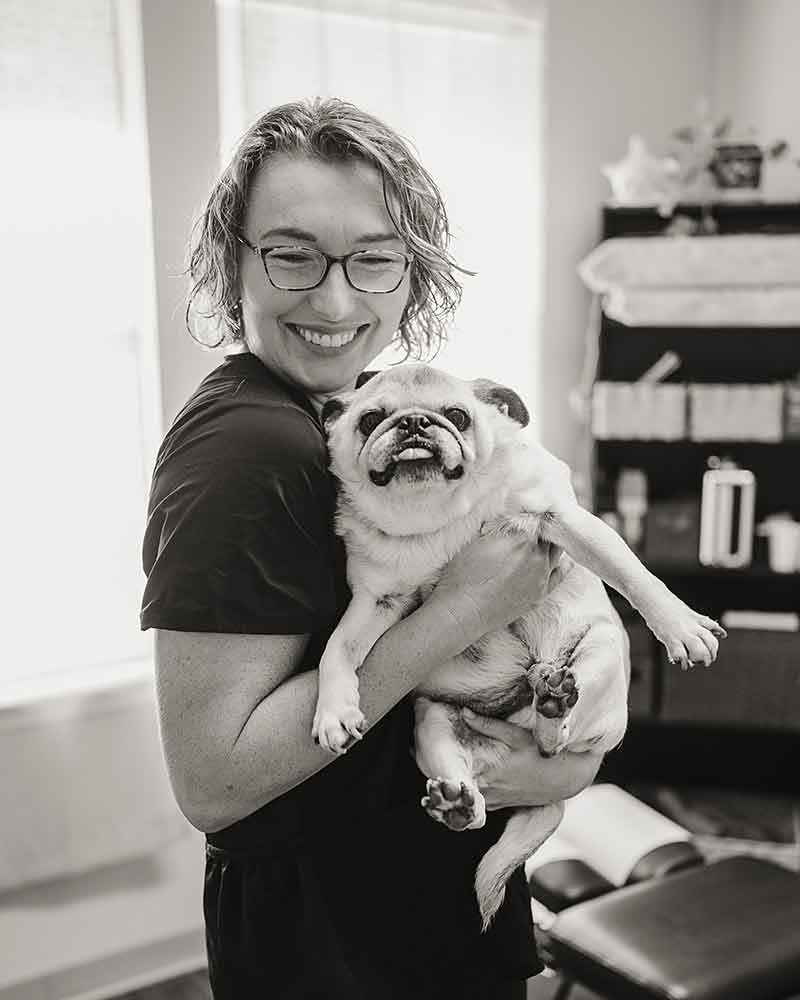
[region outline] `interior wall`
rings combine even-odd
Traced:
[[[546,50],[545,195],[545,296],[539,377],[541,406],[540,425],[543,444],[574,467],[580,465],[580,424],[568,406],[568,393],[579,381],[584,351],[584,336],[590,299],[575,272],[576,265],[599,239],[601,206],[609,194],[608,183],[599,171],[602,165],[623,158],[630,134],[640,132],[654,151],[663,151],[670,131],[691,119],[698,98],[711,94],[714,0],[594,0],[557,0],[548,5]]]
[[[166,5],[159,0],[141,0],[146,111],[157,308],[157,333],[164,431],[204,376],[222,360],[216,352],[204,351],[190,339],[184,324],[186,280],[183,276],[189,227],[203,205],[218,170],[219,155],[218,82],[214,0],[174,0]],[[175,133],[175,122],[183,123],[178,137]]]
[[[792,158],[800,158],[800,112],[797,105],[800,92],[800,59],[797,54],[800,37],[800,4],[795,0],[716,0],[715,18],[713,95],[715,108],[720,115],[730,114],[739,128],[757,127],[757,139],[768,144],[782,138],[790,143]],[[764,179],[768,195],[800,199],[800,168],[788,158],[768,165]]]

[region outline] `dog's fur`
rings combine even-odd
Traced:
[[[711,619],[694,612],[652,575],[609,527],[577,504],[567,467],[521,431],[530,418],[514,391],[485,380],[466,382],[424,365],[404,365],[378,374],[353,393],[327,401],[322,413],[334,473],[339,483],[337,530],[345,540],[352,599],[320,662],[320,689],[312,736],[328,749],[339,754],[364,733],[365,721],[359,707],[357,670],[378,637],[428,596],[450,559],[482,531],[518,531],[563,547],[557,586],[523,618],[490,634],[432,672],[416,693],[416,760],[429,779],[423,805],[434,818],[454,829],[477,828],[485,823],[485,803],[476,779],[510,752],[504,744],[480,736],[460,718],[464,707],[530,728],[543,755],[594,749],[602,753],[621,741],[627,722],[627,639],[599,578],[613,585],[639,610],[672,659],[685,667],[694,662],[712,663],[722,629]],[[498,843],[481,859],[475,887],[485,927],[502,902],[509,876],[556,828],[564,811],[561,804],[516,810]]]

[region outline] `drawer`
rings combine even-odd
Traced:
[[[707,723],[723,723],[780,729],[795,729],[800,733],[800,633],[759,630],[729,630],[728,638],[722,641],[718,660],[709,668],[700,667],[684,672],[664,660],[662,664],[662,696],[660,718],[664,720]]]

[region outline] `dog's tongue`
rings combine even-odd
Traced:
[[[396,455],[396,459],[401,461],[427,459],[433,457],[433,453],[430,449],[422,447],[410,447],[405,449]]]

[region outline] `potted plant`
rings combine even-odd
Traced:
[[[732,119],[728,116],[716,122],[710,117],[706,108],[702,108],[697,124],[683,126],[672,133],[672,138],[679,143],[674,153],[681,166],[680,174],[683,187],[689,192],[698,185],[707,185],[710,180],[716,190],[725,192],[752,193],[760,189],[762,180],[762,167],[765,160],[779,160],[789,153],[789,144],[781,139],[765,145],[755,140],[755,129],[751,128],[737,136],[732,131]]]

